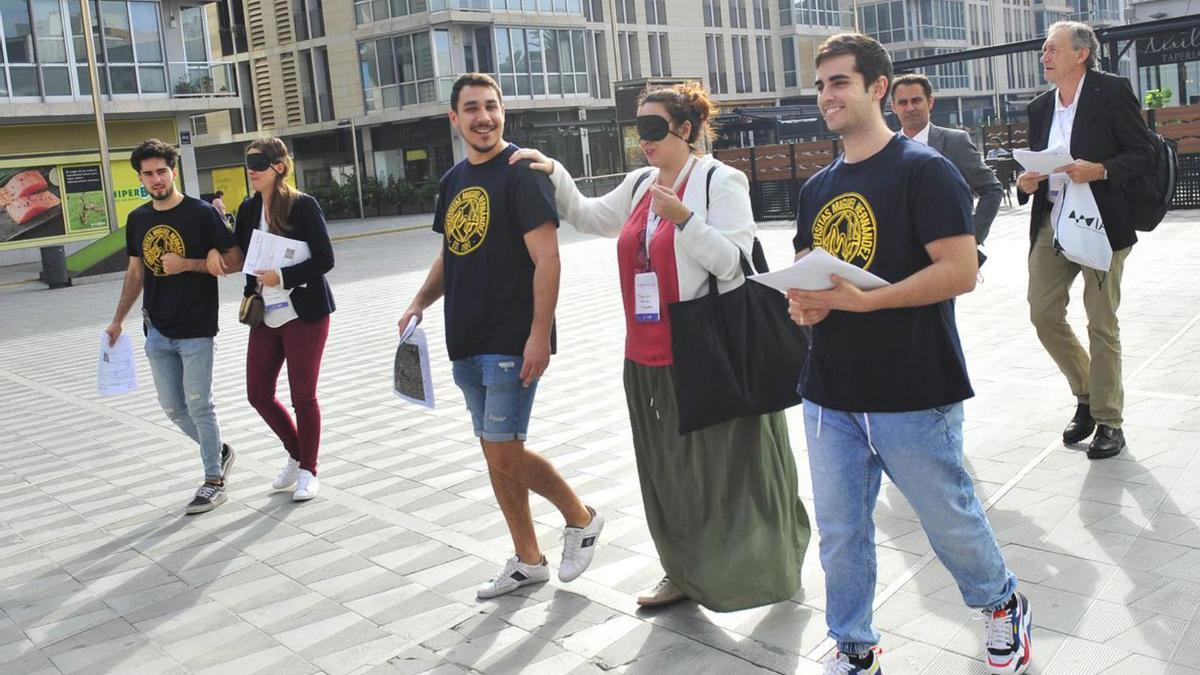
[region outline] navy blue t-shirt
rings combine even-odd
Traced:
[[[533,281],[534,267],[523,236],[546,222],[559,223],[552,184],[544,173],[530,169],[528,160],[509,166],[508,159],[518,148],[512,144],[484,164],[474,165],[464,159],[451,168],[440,181],[433,230],[443,235],[444,302],[447,348],[451,361],[484,354],[523,356],[534,313]],[[551,328],[551,352],[556,348],[556,334]]]
[[[939,239],[973,233],[971,193],[960,173],[940,153],[899,134],[880,151],[862,162],[846,163],[841,156],[804,183],[799,199],[797,234],[793,242],[796,251],[817,246],[894,284],[933,264],[924,246]],[[931,305],[862,313],[835,311],[813,327],[809,358],[799,390],[805,399],[832,409],[853,412],[900,412],[922,410],[955,403],[973,396],[956,326],[953,299]]]
[[[143,305],[151,324],[164,336],[174,339],[214,337],[218,329],[218,279],[206,272],[184,272],[173,275],[165,275],[161,258],[165,253],[173,253],[183,258],[204,260],[211,248],[224,252],[237,245],[232,234],[214,207],[199,199],[187,196],[173,209],[156,211],[150,201],[130,212],[126,225],[126,249],[129,256],[141,258],[145,267]]]

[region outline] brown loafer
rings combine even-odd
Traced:
[[[672,583],[668,577],[664,576],[660,581],[649,593],[641,595],[637,598],[637,604],[642,607],[656,607],[663,606],[679,602],[687,599],[687,596],[677,587]]]

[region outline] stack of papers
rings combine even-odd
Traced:
[[[748,277],[752,280],[785,293],[790,289],[813,291],[827,290],[834,287],[830,279],[831,275],[836,275],[863,290],[871,290],[890,285],[887,281],[871,273],[833,256],[824,249],[818,247],[788,267],[775,271]]]
[[[417,326],[417,319],[413,316],[404,330],[395,356],[393,378],[393,392],[402,399],[427,408],[435,407],[428,346],[424,331]]]

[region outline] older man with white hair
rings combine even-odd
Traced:
[[[1077,402],[1076,413],[1063,432],[1064,444],[1080,443],[1096,432],[1086,452],[1090,460],[1117,456],[1127,445],[1122,430],[1123,391],[1120,342],[1117,316],[1124,265],[1132,246],[1137,240],[1131,217],[1131,210],[1123,185],[1152,167],[1153,149],[1140,114],[1140,103],[1127,79],[1097,70],[1098,41],[1090,26],[1076,22],[1060,22],[1049,26],[1041,57],[1046,80],[1055,87],[1032,100],[1028,106],[1030,148],[1036,150],[1058,147],[1068,151],[1076,161],[1050,176],[1028,171],[1018,177],[1018,199],[1023,204],[1033,195],[1028,296],[1031,318],[1041,343],[1067,379]],[[1055,203],[1063,198],[1068,181],[1089,186],[1097,204],[1113,254],[1108,272],[1084,268],[1060,254],[1050,216]],[[1082,271],[1084,280],[1084,305],[1088,320],[1089,349],[1085,350],[1065,318],[1070,288]]]

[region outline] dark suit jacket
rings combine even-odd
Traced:
[[[973,221],[976,240],[979,244],[985,241],[1004,195],[1003,189],[994,172],[986,165],[967,132],[954,129],[948,129],[931,124],[928,138],[929,146],[950,160],[963,176],[971,190],[979,197],[974,210]]]
[[[334,256],[323,213],[315,199],[302,192],[294,202],[288,218],[289,230],[281,235],[306,242],[310,248],[311,259],[281,269],[282,287],[291,290],[290,296],[295,310],[300,319],[307,321],[319,320],[336,310],[331,290],[325,276],[334,266]],[[259,228],[262,209],[261,195],[256,194],[245,200],[237,214],[234,234],[244,255],[247,251],[253,231]],[[255,293],[257,278],[247,274],[244,295]]]
[[[1114,251],[1132,246],[1137,240],[1131,221],[1130,207],[1122,187],[1129,180],[1149,170],[1153,161],[1153,149],[1140,114],[1140,105],[1128,79],[1090,69],[1083,79],[1072,129],[1070,154],[1073,158],[1102,163],[1108,172],[1108,180],[1093,181],[1089,184],[1100,211],[1111,247]],[[1030,150],[1046,150],[1055,108],[1056,88],[1039,95],[1028,104]],[[1030,227],[1031,246],[1036,237],[1040,212],[1052,208],[1047,196],[1048,180],[1043,180],[1035,194]],[[1025,204],[1030,196],[1018,190],[1019,203]]]

